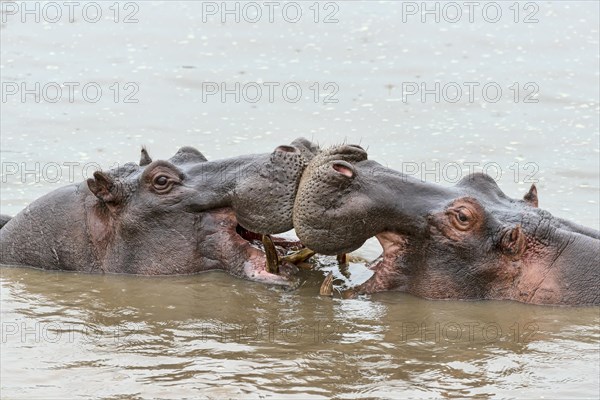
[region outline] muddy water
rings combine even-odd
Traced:
[[[471,167],[494,174],[505,193],[517,198],[536,180],[541,206],[554,214],[599,229],[598,6],[596,2],[544,2],[518,12],[501,2],[502,16],[497,23],[492,9],[475,8],[470,21],[465,7],[459,21],[449,8],[424,20],[399,3],[352,2],[321,6],[317,24],[312,3],[299,3],[303,17],[295,23],[292,9],[284,18],[279,7],[269,23],[266,7],[259,23],[250,9],[236,23],[231,16],[221,24],[221,13],[203,16],[201,2],[121,4],[118,23],[110,3],[102,3],[103,17],[95,24],[93,10],[84,16],[76,8],[72,24],[65,9],[59,22],[20,20],[21,15],[2,15],[0,71],[3,83],[25,83],[29,89],[55,82],[64,85],[61,99],[49,88],[37,104],[33,95],[5,95],[0,119],[2,170],[1,213],[14,214],[34,199],[63,184],[84,179],[98,165],[104,167],[137,159],[140,144],[145,144],[154,158],[170,157],[181,145],[195,145],[211,159],[250,152],[264,152],[301,135],[326,145],[346,140],[368,146],[370,157],[411,174],[449,186]],[[232,278],[217,272],[188,277],[154,278],[99,276],[1,268],[1,393],[3,398],[176,397],[244,398],[273,397],[321,398],[388,397],[597,397],[599,388],[599,308],[536,307],[508,302],[432,302],[397,293],[386,293],[355,300],[318,298],[319,274],[307,274],[305,284],[296,292],[285,292]],[[233,88],[236,82],[262,86],[263,94],[257,102],[251,88],[239,98],[207,94],[207,81]],[[299,84],[303,94],[297,102],[288,101],[277,88],[271,102],[264,82]],[[433,89],[437,81],[448,90],[439,96],[411,94],[415,87]],[[370,242],[356,254],[375,258],[379,246]],[[101,87],[102,95],[82,94],[82,86],[92,83]],[[502,96],[481,92],[486,82],[502,88]],[[356,280],[367,277],[362,265],[351,266]],[[65,82],[79,83],[70,100]],[[472,102],[466,90],[468,82],[475,83]],[[456,102],[456,85],[464,91]],[[138,22],[122,23],[127,15]]]

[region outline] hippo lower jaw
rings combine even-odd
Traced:
[[[374,271],[373,277],[354,289],[355,293],[370,293],[400,288],[406,284],[401,264],[402,257],[407,253],[408,240],[405,236],[394,232],[383,232],[376,235],[375,237],[379,242],[383,250],[382,254],[369,265],[369,269]]]
[[[362,294],[368,294],[390,290],[399,290],[406,291],[409,281],[403,268],[402,259],[408,252],[408,240],[406,236],[396,232],[386,231],[378,234],[374,236],[380,244],[383,250],[381,255],[367,264],[367,268],[374,272],[368,280],[357,286],[350,289],[344,290],[341,293],[343,298],[352,298]],[[333,295],[333,279],[329,275],[324,281],[320,290],[320,295]]]
[[[271,246],[263,244],[263,235],[248,231],[239,224],[232,209],[223,209],[213,212],[216,216],[222,236],[219,244],[221,260],[216,260],[219,265],[219,269],[225,270],[235,276],[257,282],[295,288],[300,282],[293,276],[298,270],[294,264],[286,261],[286,254],[302,248],[301,241],[275,236],[270,237]],[[294,262],[302,262],[312,254],[306,254],[306,257],[295,257]],[[205,260],[199,260],[200,265]],[[278,267],[273,271],[273,266]]]

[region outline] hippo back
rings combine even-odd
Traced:
[[[91,247],[89,246],[88,235],[85,231],[85,216],[82,190],[88,191],[80,185],[70,185],[58,189],[36,200],[10,220],[1,223],[5,224],[0,231],[0,263],[12,265],[25,265],[45,269],[77,270],[82,271],[94,268],[94,264]]]

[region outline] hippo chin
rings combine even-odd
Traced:
[[[502,192],[492,178],[483,174],[471,174],[453,187],[445,187],[421,181],[387,168],[368,159],[365,152],[359,158],[357,149],[343,146],[313,158],[301,180],[294,208],[294,223],[297,234],[304,244],[315,251],[333,255],[357,250],[368,238],[375,236],[383,247],[383,254],[369,266],[375,274],[364,283],[343,293],[347,296],[395,289],[431,299],[504,299],[536,304],[577,305],[596,305],[600,303],[600,232],[552,216],[549,212],[539,209],[537,191],[534,185],[522,200],[511,199]],[[332,284],[330,276],[322,289],[331,294]]]
[[[188,274],[215,269],[225,270],[233,275],[261,282],[284,285],[295,284],[289,276],[273,274],[267,271],[265,252],[251,242],[265,234],[278,233],[292,228],[292,209],[298,183],[305,166],[318,149],[306,139],[298,139],[290,145],[280,146],[271,154],[251,155],[209,162],[198,150],[190,147],[181,148],[171,159],[153,161],[143,148],[140,164],[130,163],[106,172],[95,172],[93,178],[55,190],[33,202],[12,219],[4,216],[0,219],[0,263],[56,270],[153,275]],[[278,254],[290,248],[301,246],[299,242],[269,238],[268,252]]]

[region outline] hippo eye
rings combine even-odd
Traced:
[[[473,220],[473,215],[470,209],[463,207],[461,207],[452,211],[452,222],[454,226],[458,229],[462,230],[466,230],[470,228],[472,224]]]
[[[164,175],[157,175],[153,180],[152,184],[155,189],[159,191],[164,191],[168,189],[172,186],[172,181],[168,176]]]

